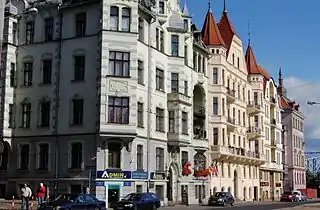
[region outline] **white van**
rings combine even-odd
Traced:
[[[296,196],[298,202],[299,201],[303,201],[303,195],[301,191],[295,190],[296,191],[292,191],[292,194]]]

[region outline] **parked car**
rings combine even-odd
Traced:
[[[43,203],[38,209],[39,210],[57,210],[55,209],[64,210],[79,209],[98,210],[106,210],[106,206],[104,201],[100,201],[95,197],[91,195],[87,194],[62,194],[57,197],[51,201]]]
[[[302,201],[307,201],[308,199],[307,195],[304,193],[302,193]]]
[[[216,192],[214,195],[210,196],[208,204],[211,205],[223,205],[221,206],[229,205],[233,206],[235,202],[235,200],[233,196],[230,192]]]
[[[280,200],[282,202],[287,201],[294,202],[298,201],[298,200],[295,194],[292,193],[294,192],[284,192],[281,197]]]
[[[301,191],[297,190],[293,191],[292,193],[296,196],[297,200],[298,201],[303,201],[303,196]]]
[[[160,201],[160,200],[156,194],[154,193],[131,193],[127,195],[123,198],[123,199],[116,203],[116,205],[114,207],[115,210],[155,210],[161,206]]]

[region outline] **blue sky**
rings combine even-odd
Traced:
[[[242,38],[245,50],[247,46],[248,22],[250,20],[251,42],[259,63],[275,77],[277,77],[278,66],[282,66],[285,76],[292,76],[304,79],[313,82],[319,79],[313,75],[319,75],[320,71],[315,70],[319,60],[317,50],[320,46],[320,42],[316,42],[320,34],[320,28],[317,21],[320,20],[320,14],[319,10],[320,4],[320,0],[309,0],[305,1],[297,0],[270,0],[266,1],[260,0],[226,0],[227,8],[232,22],[235,27],[237,32]],[[200,29],[202,28],[204,17],[208,9],[208,0],[187,0],[189,12],[193,16],[193,20]],[[212,0],[211,7],[217,22],[220,18],[223,7],[223,0]],[[186,0],[181,0],[182,5]]]

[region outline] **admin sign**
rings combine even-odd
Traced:
[[[104,171],[97,171],[97,178],[104,179],[131,179],[132,172],[130,171],[125,171],[106,170]]]

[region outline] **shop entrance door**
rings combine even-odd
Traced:
[[[119,201],[120,195],[120,186],[118,185],[108,185],[108,206],[109,208],[113,208],[115,204]]]

